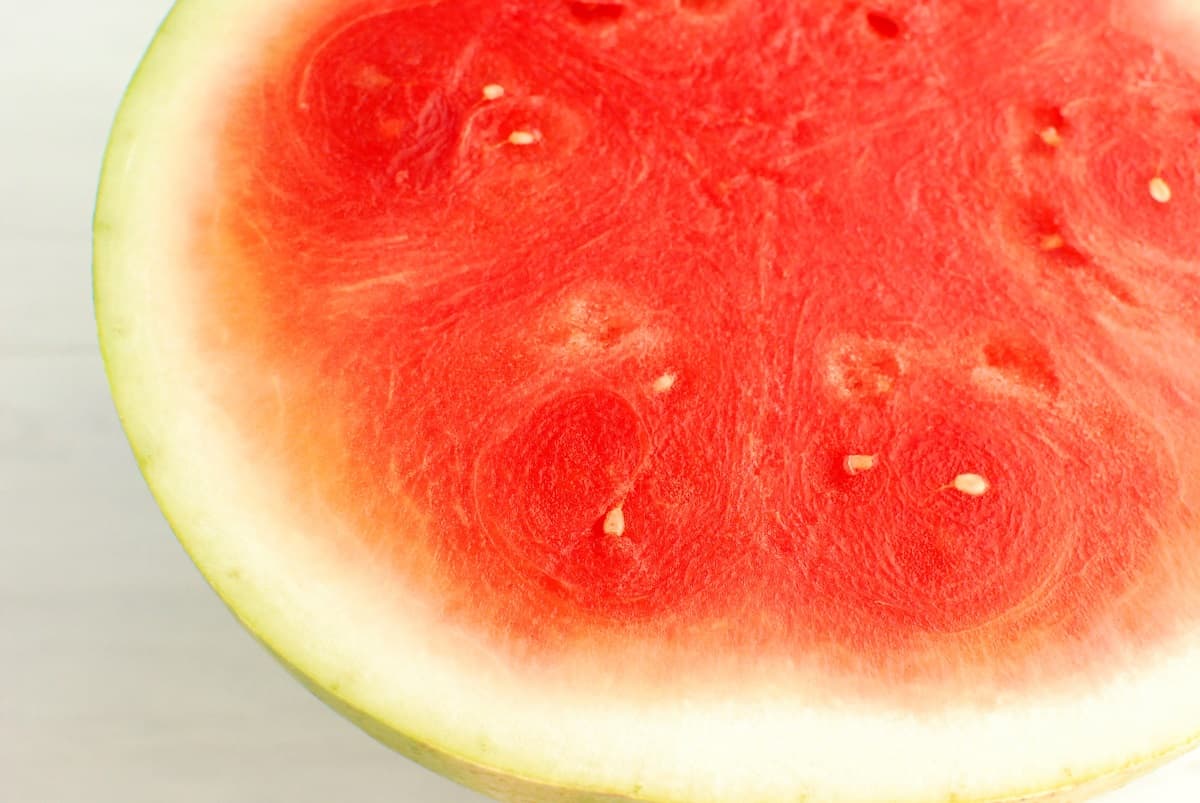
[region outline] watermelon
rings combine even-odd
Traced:
[[[455,780],[507,801],[871,801],[1081,799],[1180,753],[1200,740],[1200,181],[1200,6],[1180,0],[930,0],[909,3],[806,0],[180,0],[145,57],[112,130],[95,219],[95,307],[114,398],[148,483],[187,551],[243,623],[316,693],[375,737]]]

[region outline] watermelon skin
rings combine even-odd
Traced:
[[[276,590],[293,584],[300,587],[295,566],[280,569],[279,576],[265,570],[251,548],[240,554],[226,544],[229,513],[215,514],[205,497],[215,492],[208,489],[194,490],[184,475],[207,476],[214,468],[204,468],[206,458],[215,467],[223,462],[214,446],[211,458],[195,457],[182,444],[191,443],[195,453],[210,449],[203,442],[212,431],[237,444],[243,460],[285,465],[282,476],[262,480],[277,493],[284,488],[298,508],[315,499],[335,507],[361,505],[366,515],[351,527],[344,541],[326,533],[330,543],[296,544],[294,539],[316,540],[302,534],[302,528],[270,548],[269,538],[253,548],[269,551],[272,547],[309,555],[301,564],[320,556],[327,565],[344,565],[347,575],[361,570],[364,561],[393,582],[404,577],[420,598],[471,588],[432,618],[447,630],[459,629],[489,643],[529,623],[517,614],[503,590],[512,587],[512,560],[495,560],[496,554],[484,554],[489,562],[471,565],[468,560],[447,561],[460,575],[430,560],[431,551],[392,549],[386,530],[415,542],[428,537],[460,556],[469,552],[468,530],[433,533],[418,524],[423,513],[413,499],[422,495],[408,488],[405,493],[371,497],[373,467],[381,462],[380,454],[362,450],[369,435],[380,441],[379,432],[370,433],[388,378],[371,372],[388,360],[361,359],[354,383],[340,384],[334,378],[347,365],[338,353],[325,353],[315,375],[307,356],[332,339],[328,330],[313,334],[303,323],[304,304],[299,304],[292,288],[264,269],[282,263],[263,259],[254,239],[285,250],[284,262],[293,268],[320,267],[321,259],[304,260],[304,250],[327,241],[345,246],[344,239],[377,230],[377,224],[369,219],[374,204],[333,196],[333,203],[350,203],[349,208],[361,214],[331,214],[329,208],[284,204],[268,213],[255,206],[264,196],[254,195],[246,201],[226,189],[255,176],[236,172],[248,163],[238,146],[266,155],[258,174],[269,176],[286,199],[306,194],[304,183],[287,187],[287,162],[282,157],[274,165],[270,157],[287,149],[265,146],[251,116],[229,116],[228,108],[245,111],[239,96],[218,96],[209,115],[192,124],[212,140],[211,130],[220,129],[229,137],[215,148],[214,173],[206,186],[192,186],[198,180],[185,169],[174,170],[185,177],[186,191],[173,199],[200,210],[201,226],[193,215],[166,221],[176,235],[159,235],[144,252],[162,246],[159,253],[139,253],[130,243],[145,231],[130,222],[130,195],[154,196],[149,187],[163,178],[154,174],[162,165],[144,154],[146,144],[159,138],[148,132],[153,114],[145,109],[156,102],[175,106],[179,101],[168,102],[169,92],[156,80],[179,79],[170,70],[187,70],[178,62],[171,66],[171,49],[195,57],[202,47],[187,40],[217,40],[213,32],[216,3],[181,5],[157,44],[159,74],[155,76],[154,51],[148,59],[148,75],[133,89],[122,119],[128,121],[126,130],[118,123],[97,218],[97,310],[115,395],[148,478],[176,528],[219,591],[244,621],[323,697],[378,737],[455,779],[489,792],[500,799],[556,799],[552,790],[561,790],[562,799],[681,799],[668,785],[656,789],[635,783],[626,786],[598,777],[550,784],[522,778],[546,768],[521,769],[521,762],[471,743],[473,737],[449,733],[444,725],[426,726],[410,717],[382,714],[369,681],[356,683],[341,678],[347,672],[337,649],[317,650],[307,644],[318,627],[301,622],[306,616],[284,603],[291,595],[293,604],[308,592]],[[1064,611],[1080,599],[1087,599],[1088,612],[1059,630],[1052,626],[1044,642],[1035,639],[1001,655],[983,655],[973,666],[958,660],[952,673],[937,661],[949,643],[963,651],[959,657],[977,654],[987,640],[951,639],[927,637],[932,623],[934,631],[954,634],[994,621],[988,595],[978,590],[966,596],[966,614],[956,618],[937,610],[938,595],[963,584],[964,573],[949,563],[939,567],[916,567],[918,581],[912,587],[914,607],[896,613],[892,605],[881,611],[860,604],[856,610],[856,598],[877,596],[877,588],[839,598],[835,593],[829,606],[793,618],[787,612],[800,594],[811,592],[811,587],[783,594],[779,610],[765,606],[762,598],[714,593],[698,602],[694,597],[682,601],[671,581],[679,567],[666,563],[630,602],[621,593],[627,573],[620,554],[583,561],[573,573],[520,598],[519,607],[533,607],[548,613],[538,627],[519,633],[509,643],[491,644],[481,652],[494,662],[496,652],[543,671],[551,663],[550,676],[586,678],[574,660],[608,655],[631,643],[627,654],[615,659],[632,668],[639,685],[635,692],[658,693],[687,665],[703,683],[720,684],[731,677],[775,680],[781,663],[825,649],[821,669],[843,677],[820,677],[819,697],[831,690],[883,701],[889,711],[915,709],[916,715],[936,720],[943,704],[969,699],[977,704],[997,695],[1025,693],[1046,678],[1022,674],[1037,662],[1065,668],[1062,686],[1105,682],[1122,667],[1096,667],[1100,657],[1137,664],[1131,657],[1112,649],[1114,629],[1119,634],[1115,641],[1139,645],[1147,650],[1174,650],[1192,621],[1160,613],[1181,598],[1171,596],[1187,586],[1194,557],[1182,554],[1183,566],[1166,571],[1166,557],[1139,565],[1136,560],[1154,545],[1153,532],[1138,526],[1120,535],[1119,550],[1111,551],[1107,541],[1091,545],[1092,554],[1099,548],[1112,572],[1089,567],[1086,561],[1071,572],[1078,584],[1062,591],[1057,606],[1047,605],[1040,612],[1061,626]],[[1174,342],[1180,353],[1159,377],[1149,380],[1131,368],[1130,354],[1155,355],[1162,344],[1151,336],[1139,340],[1133,327],[1123,331],[1132,341],[1099,356],[1118,385],[1122,381],[1131,382],[1125,401],[1170,411],[1165,435],[1127,415],[1089,419],[1089,458],[1118,468],[1111,475],[1103,475],[1089,498],[1111,500],[1120,491],[1138,500],[1133,504],[1078,509],[1081,516],[1111,515],[1116,510],[1118,520],[1135,519],[1144,510],[1168,510],[1174,501],[1161,490],[1170,480],[1186,485],[1196,476],[1194,462],[1182,467],[1163,460],[1164,451],[1187,452],[1196,430],[1188,430],[1187,378],[1170,371],[1194,358],[1194,329],[1185,324],[1194,319],[1195,242],[1188,237],[1187,173],[1170,174],[1170,185],[1176,189],[1170,206],[1118,207],[1122,215],[1110,212],[1109,222],[1159,246],[1157,258],[1178,269],[1157,279],[1131,286],[1084,259],[1083,243],[1053,249],[1041,249],[1040,242],[1064,227],[1063,212],[1039,201],[1018,204],[987,219],[998,231],[983,231],[980,236],[1028,236],[1039,249],[1053,252],[1031,266],[1036,271],[1071,269],[1066,283],[1051,285],[1049,294],[1034,281],[1041,303],[1061,297],[1055,314],[1066,315],[1072,306],[1095,303],[1097,291],[1105,294],[1106,311],[1148,302],[1174,302],[1172,323],[1180,335]],[[1019,388],[1022,404],[1061,394],[1071,377],[1064,378],[1052,352],[1037,338],[1031,340],[1021,325],[974,339],[960,328],[942,332],[928,322],[895,313],[857,325],[852,334],[820,343],[812,350],[826,356],[826,376],[837,377],[826,390],[835,397],[846,391],[875,399],[892,389],[915,353],[935,364],[967,359],[962,353],[938,345],[945,338],[969,343],[968,351],[981,357],[982,374],[993,390]],[[612,384],[539,400],[543,403],[513,410],[509,424],[498,428],[507,435],[481,451],[476,470],[461,473],[471,479],[456,499],[472,501],[487,521],[509,521],[520,516],[511,501],[530,491],[521,467],[503,459],[517,447],[524,451],[555,439],[543,437],[542,421],[587,421],[579,448],[570,452],[600,453],[609,465],[636,464],[649,450],[639,422],[641,413],[627,399],[632,395],[627,386],[613,390]],[[524,171],[512,167],[535,191],[512,194],[503,173],[478,179],[472,186],[478,216],[459,223],[482,240],[502,244],[501,251],[534,237],[543,219],[538,211],[579,202],[563,195],[563,175],[549,181],[540,165],[527,152]],[[629,301],[622,285],[630,276],[589,285],[581,318],[570,317],[580,307],[565,295],[561,306],[548,305],[558,315],[533,322],[554,346],[589,348],[613,342],[625,346],[625,338],[647,336],[643,323],[649,309]],[[441,347],[454,352],[458,373],[448,378],[455,392],[445,393],[441,403],[452,403],[456,397],[468,397],[482,375],[501,387],[513,380],[505,371],[520,371],[509,362],[507,348],[497,348],[486,330],[456,343],[425,344],[419,351]],[[681,651],[661,650],[662,632],[678,635],[679,629],[728,614],[742,605],[769,620],[786,622],[786,638],[762,639],[761,632],[721,633],[709,642],[695,637]],[[694,343],[675,355],[689,358],[688,363],[721,369],[710,376],[684,373],[673,359],[654,366],[662,370],[644,373],[635,384],[651,398],[658,398],[657,384],[664,375],[673,377],[667,396],[687,403],[686,387],[719,377],[732,363],[754,361],[731,359],[721,348]],[[151,390],[159,373],[149,369],[173,359],[214,372],[202,375],[210,389],[203,400],[209,404],[190,408],[190,415],[208,429],[205,433],[180,434],[182,426],[155,409],[189,409],[170,402],[187,378],[166,371],[166,387]],[[1047,781],[1044,775],[1028,784],[1032,795],[1060,785],[1068,796],[1085,793],[1077,779],[1097,777],[1100,784],[1118,780],[1192,742],[1191,736],[1154,742],[1155,747],[1136,753],[1134,761],[1120,762]],[[146,304],[138,298],[199,292],[198,298],[221,298],[230,304],[199,304],[194,319],[188,319],[186,336],[173,340],[171,321],[139,321]],[[697,189],[706,203],[697,203],[698,217],[704,225],[716,225],[731,207],[729,179],[740,169],[726,165],[727,175],[699,180]],[[436,203],[437,159],[426,165],[428,172],[408,171],[398,203],[412,203],[409,214]],[[543,139],[571,155],[585,140],[578,133],[581,115],[570,111],[550,115]],[[838,473],[843,451],[827,447],[839,459],[817,460],[820,469],[816,476],[830,500],[842,499],[858,480],[872,481],[871,472],[861,477]],[[973,786],[963,780],[948,783],[944,794],[978,799],[1018,799],[1024,793],[1011,781],[1006,785],[983,781]],[[172,264],[161,256],[175,257],[184,265],[206,265],[198,280],[186,274],[178,287],[157,287],[143,275],[150,264]],[[1051,125],[1062,129],[1062,135],[1086,135],[1087,128],[1064,116],[1053,105],[1032,105],[1027,123],[1036,124],[1035,134]],[[381,342],[395,346],[365,314],[338,338],[352,358],[355,344]],[[946,501],[946,514],[960,518],[972,500],[956,494],[942,494],[953,473],[976,467],[966,464],[948,469],[944,478],[921,478]],[[1049,145],[1040,136],[1030,144],[1029,159],[1016,170],[1021,180],[1034,187],[1046,178],[1042,148]],[[620,22],[608,18],[616,13],[591,6],[570,12],[588,26],[587,35],[607,36],[604,27]],[[747,574],[747,569],[760,570],[762,565],[745,560],[738,550],[705,552],[702,560]],[[977,433],[954,416],[943,415],[932,420],[932,429],[950,434],[949,444],[961,444]],[[1102,608],[1113,597],[1128,599],[1127,573],[1122,567],[1134,565],[1143,573],[1140,594],[1126,611]],[[912,28],[892,30],[885,20],[903,18],[862,16],[866,33],[881,40],[904,40]],[[968,402],[963,408],[977,411],[972,396],[944,382],[933,382],[921,391],[926,402],[947,397]],[[827,217],[821,221],[832,230],[851,230],[847,211],[827,199],[813,208]],[[352,277],[351,290],[385,295],[400,280],[379,282],[378,274]],[[262,522],[268,524],[292,520],[278,511],[279,504],[244,491],[241,502],[271,512]],[[761,589],[796,588],[793,577],[785,572],[764,572],[756,581]],[[445,434],[445,416],[419,423],[417,438],[432,443]],[[722,649],[735,655],[731,664],[715,660],[696,666],[693,649]],[[662,465],[664,477],[693,466],[694,454],[668,456]],[[260,227],[281,220],[308,233],[305,243]],[[558,516],[575,502],[597,492],[597,485],[585,485],[582,493],[566,495],[561,511],[546,502],[540,506]],[[535,563],[563,549],[533,533]],[[958,288],[953,303],[978,304],[980,289]],[[452,216],[438,221],[446,225],[440,240],[463,240]],[[589,310],[596,306],[623,311],[595,326]],[[366,169],[376,162],[370,152],[356,154],[346,169]],[[630,506],[626,520],[631,537],[647,516]],[[703,332],[707,322],[691,321],[681,328],[676,320],[662,330]],[[833,439],[844,419],[822,422],[820,438]],[[1028,619],[998,633],[1001,640],[1028,632]],[[552,465],[562,456],[556,452],[536,453],[531,465]],[[311,423],[345,415],[344,427],[326,430]],[[994,416],[989,426],[999,429],[1005,420],[999,413],[1023,408],[981,409]],[[999,498],[1004,478],[988,471],[996,493],[982,498],[989,503]],[[276,405],[280,394],[299,422],[283,420]],[[281,64],[293,53],[286,35],[277,47]],[[853,303],[831,313],[831,317],[855,318],[856,306]],[[604,520],[607,504],[575,515]],[[889,432],[887,415],[878,413],[874,436]],[[320,491],[296,485],[297,466]],[[775,799],[765,792],[738,793],[733,799]],[[887,799],[922,799],[915,792],[886,792]],[[787,164],[751,165],[762,173],[795,167]],[[347,454],[370,456],[357,474]],[[608,789],[626,796],[598,797],[581,789]],[[578,180],[602,199],[611,188],[589,186],[585,175]],[[690,793],[689,799],[722,799],[716,791]],[[904,699],[896,687],[922,688],[924,693]],[[301,273],[301,282],[320,287],[321,275]],[[228,198],[225,205],[206,206],[194,198]],[[907,339],[905,361],[888,349]],[[160,158],[180,162],[175,152],[160,144]],[[688,9],[689,14],[726,13],[727,8]],[[164,238],[192,243],[184,250],[162,244]],[[701,476],[698,487],[706,489],[720,471]],[[1132,288],[1149,289],[1153,299],[1137,299]],[[270,381],[262,381],[264,362],[276,369]],[[313,31],[316,24],[307,20],[295,24],[298,31]],[[364,270],[378,266],[369,255],[355,268]],[[895,145],[895,154],[904,154],[904,136],[886,144]],[[820,130],[801,129],[796,136],[820,138]],[[943,685],[946,699],[928,693],[931,685]],[[223,22],[229,35],[248,22]],[[696,619],[681,626],[677,613],[681,609]],[[1056,641],[1065,636],[1069,649],[1054,654]],[[299,224],[287,217],[299,207],[305,216]],[[329,8],[312,10],[312,20],[323,20]],[[1163,227],[1161,214],[1174,214],[1173,227]],[[455,497],[438,498],[435,502],[453,509]],[[403,241],[373,242],[375,248],[387,249]],[[455,409],[449,418],[471,419],[474,416]],[[1113,247],[1113,243],[1087,241],[1088,248]],[[713,145],[724,141],[728,131],[715,131]],[[599,566],[599,572],[579,574],[580,566]],[[896,462],[904,451],[884,455],[885,462]],[[359,388],[361,399],[344,396],[348,389]],[[564,593],[566,587],[585,588],[585,594]],[[751,654],[754,666],[748,666],[736,658]],[[730,582],[709,585],[718,592],[728,589]],[[1138,159],[1136,138],[1126,145]],[[984,161],[977,166],[984,172],[997,166]],[[702,462],[723,465],[718,454]],[[197,87],[201,96],[212,96],[211,88]],[[352,451],[347,451],[345,432],[351,432]],[[395,602],[401,608],[414,603],[408,598]],[[159,120],[170,120],[166,111],[155,112]],[[747,153],[759,155],[757,139]],[[836,799],[862,799],[843,792]],[[1037,542],[1020,554],[1035,554]],[[847,578],[831,575],[832,586]],[[923,192],[945,192],[944,188],[924,188]],[[504,216],[494,208],[504,200]],[[226,466],[237,449],[224,455]],[[752,242],[736,243],[740,248],[751,248]],[[1153,616],[1128,616],[1128,610]],[[193,236],[196,231],[207,232],[206,238]],[[206,148],[214,147],[208,140],[199,140]],[[871,444],[851,445],[865,451]],[[312,471],[314,465],[324,465],[324,471]],[[712,496],[694,491],[693,498]],[[580,649],[580,639],[587,639],[586,649]],[[837,515],[836,504],[826,510]],[[748,528],[744,521],[732,529]],[[1015,474],[1010,480],[1030,479]],[[697,549],[716,549],[703,543]],[[305,604],[316,607],[315,597]]]
[[[647,803],[671,799],[645,796],[636,787],[623,794],[600,790],[548,784],[494,767],[483,765],[438,749],[388,725],[329,692],[320,682],[299,672],[279,652],[274,655],[317,697],[375,739],[425,767],[455,782],[506,803]],[[1081,803],[1122,787],[1139,777],[1196,748],[1200,738],[1169,748],[1158,755],[1148,756],[1088,778],[1064,782],[1057,788],[1043,788],[1025,793],[969,798],[980,803],[1019,803],[1024,800],[1042,803]],[[959,803],[968,799],[949,792],[926,800]],[[766,803],[776,798],[754,798]]]

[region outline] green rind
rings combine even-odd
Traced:
[[[644,797],[623,795],[555,786],[479,764],[436,748],[384,723],[323,687],[260,639],[282,665],[319,699],[378,741],[433,771],[462,785],[507,803],[692,803]],[[929,803],[1078,803],[1117,789],[1194,748],[1200,742],[1197,738],[1138,762],[1053,789],[1021,793],[999,798],[968,798],[952,795]],[[778,801],[748,801],[745,803],[778,803]],[[884,800],[870,803],[890,803]]]
[[[461,785],[507,803],[696,803],[688,801],[636,796],[637,790],[630,796],[554,786],[478,764],[435,748],[391,727],[323,688],[280,655],[272,650],[276,658],[318,698],[378,741],[433,771]],[[951,794],[928,803],[1081,803],[1098,795],[1117,789],[1194,748],[1200,741],[1199,737],[1160,754],[1118,769],[1056,788],[1001,797],[967,798]],[[783,803],[779,801],[745,801],[745,803]],[[880,800],[862,803],[892,803]]]

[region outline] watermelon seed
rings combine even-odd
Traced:
[[[675,374],[667,372],[655,379],[652,385],[652,390],[656,393],[666,393],[673,387],[677,379]]]
[[[618,537],[623,535],[625,531],[625,521],[622,508],[618,506],[609,510],[604,519],[602,529],[605,534],[611,536]]]
[[[1170,201],[1172,196],[1172,192],[1168,183],[1160,176],[1154,176],[1149,183],[1149,190],[1151,198],[1160,204],[1164,204]]]
[[[505,93],[504,87],[500,84],[492,83],[483,87],[482,94],[485,100],[492,101],[497,100],[503,97]]]
[[[1062,142],[1061,134],[1056,126],[1048,126],[1039,131],[1039,137],[1044,144],[1052,148],[1056,148],[1060,146]]]
[[[1065,244],[1064,238],[1059,233],[1053,233],[1043,237],[1040,244],[1041,249],[1045,251],[1053,251],[1063,248]]]
[[[511,145],[520,146],[527,146],[537,144],[541,139],[540,132],[534,131],[519,130],[511,132],[506,141]]]
[[[855,475],[861,472],[871,470],[876,466],[877,460],[875,455],[851,454],[846,457],[843,462],[843,466],[846,472],[851,475]]]
[[[963,473],[957,475],[954,479],[952,486],[954,489],[971,496],[981,496],[987,492],[990,486],[987,480],[979,474],[971,473]]]

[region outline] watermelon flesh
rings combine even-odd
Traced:
[[[182,2],[143,68],[190,77],[194,104],[150,111],[154,85],[126,101],[97,216],[97,307],[115,394],[152,486],[200,565],[242,618],[313,686],[385,740],[503,799],[766,800],[1008,798],[1110,779],[1189,744],[1200,732],[1200,699],[1186,688],[1200,623],[1200,39],[1200,16],[1185,5],[1095,2],[881,4],[715,0],[620,2],[283,2],[230,22],[220,0]],[[413,650],[436,656],[447,684],[438,700],[416,706],[422,687],[388,662]],[[963,735],[1013,752],[990,763],[950,745]],[[1047,744],[1025,750],[1011,738],[1049,720]],[[516,715],[459,689],[511,695]],[[903,764],[921,759],[945,767],[914,779]],[[162,388],[147,390],[156,365],[171,363]],[[763,759],[729,770],[740,749]],[[1095,735],[1094,716],[1126,732]]]

